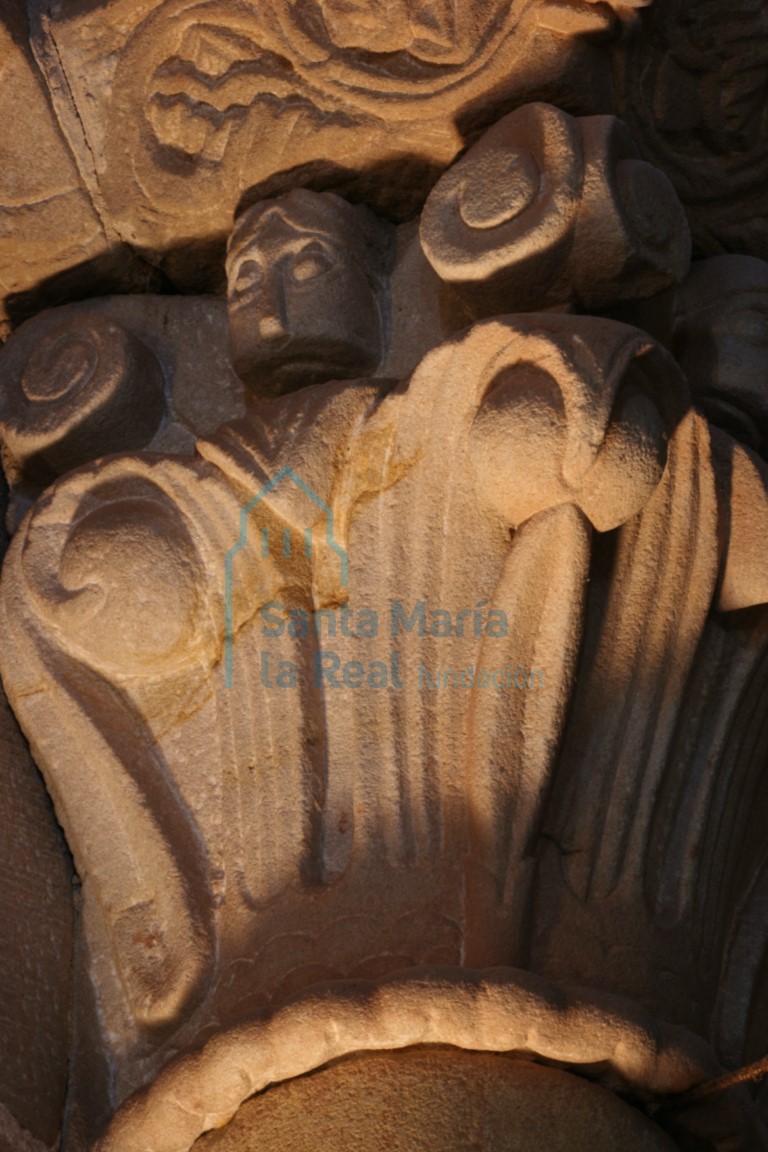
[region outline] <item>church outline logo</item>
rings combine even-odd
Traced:
[[[248,517],[251,511],[277,487],[287,477],[319,507],[325,517],[325,542],[339,556],[341,568],[341,584],[345,589],[348,585],[348,553],[335,539],[333,510],[288,464],[279,470],[240,510],[240,529],[238,539],[225,555],[225,686],[231,689],[233,681],[233,647],[234,625],[233,594],[233,566],[235,557],[248,544]],[[265,528],[261,533],[260,557],[266,559],[269,555],[269,529]],[[284,528],[282,534],[282,556],[291,555],[290,528]],[[304,551],[307,556],[312,556],[312,529],[307,527],[304,531]]]

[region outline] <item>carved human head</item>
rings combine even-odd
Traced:
[[[391,227],[363,206],[353,206],[332,193],[295,189],[286,195],[252,205],[237,218],[228,246],[227,265],[230,344],[236,372],[258,397],[268,398],[331,379],[347,379],[372,375],[382,358],[386,254]]]

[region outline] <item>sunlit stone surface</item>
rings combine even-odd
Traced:
[[[0,447],[4,477],[0,661],[7,721],[0,747],[4,945],[0,986],[0,1148],[21,1152],[190,1152],[190,1148],[521,1152],[539,1147],[740,1152],[766,1147],[767,1088],[736,1088],[697,1103],[677,1097],[764,1054],[768,1032],[768,724],[768,248],[765,207],[765,14],[758,0],[477,0],[464,4],[410,0],[71,0],[9,0],[0,14]]]
[[[257,1132],[258,1146],[266,1152],[280,1152],[289,1146],[299,1152],[310,1152],[320,1144],[331,1152],[355,1152],[362,1147],[375,1152],[468,1152],[481,1148],[490,1152],[537,1152],[543,1145],[555,1152],[610,1152],[618,1141],[639,1152],[672,1152],[674,1145],[652,1122],[608,1092],[555,1069],[485,1054],[410,1050],[396,1055],[391,1053],[353,1058],[310,1076],[267,1091],[242,1108],[233,1124],[198,1141],[196,1147],[212,1152],[250,1152]]]

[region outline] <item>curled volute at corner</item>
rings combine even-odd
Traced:
[[[507,311],[569,305],[591,310],[626,299],[643,299],[682,279],[690,260],[690,238],[685,214],[667,177],[640,158],[625,124],[609,115],[575,118],[548,104],[529,104],[502,118],[439,180],[426,202],[421,222],[421,241],[430,263],[450,288],[467,317],[476,319]]]

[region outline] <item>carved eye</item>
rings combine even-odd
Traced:
[[[333,267],[334,261],[330,254],[318,247],[307,247],[298,254],[291,268],[293,279],[299,283],[307,282],[321,277]]]
[[[234,293],[241,293],[261,284],[264,279],[264,271],[262,266],[258,261],[251,259],[247,259],[238,267],[236,280],[234,286]]]

